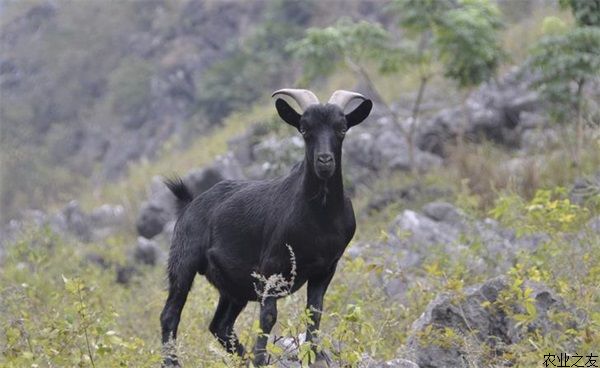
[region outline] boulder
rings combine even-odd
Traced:
[[[122,266],[118,266],[116,270],[116,279],[115,281],[120,284],[127,285],[131,282],[132,278],[138,273],[139,273],[138,269],[132,265],[124,265]]]
[[[423,120],[419,125],[416,141],[419,148],[442,157],[447,155],[447,143],[452,143],[461,132],[471,141],[478,141],[485,139],[514,148],[520,147],[522,134],[525,130],[533,128],[541,119],[533,120],[530,115],[524,119],[523,115],[541,112],[543,107],[538,94],[529,89],[533,79],[533,75],[525,70],[514,69],[497,82],[492,82],[484,84],[468,98],[464,106],[448,108],[441,111],[432,118]]]
[[[151,239],[162,232],[165,225],[173,215],[173,211],[170,209],[172,205],[164,205],[160,201],[143,202],[136,224],[136,228],[139,235],[148,239]]]
[[[125,220],[125,211],[123,205],[116,205],[104,204],[99,207],[95,208],[90,214],[90,220],[94,229],[101,228],[114,227],[118,227],[122,225]]]
[[[391,271],[382,275],[380,281],[387,294],[402,299],[411,284],[415,282],[423,267],[430,259],[437,259],[441,254],[449,264],[462,264],[472,272],[483,274],[502,274],[513,266],[520,251],[533,251],[550,239],[543,233],[518,236],[514,230],[503,228],[497,221],[488,218],[481,220],[471,218],[451,204],[444,202],[436,201],[424,205],[422,211],[404,210],[393,220],[386,233],[386,238],[380,241],[355,243],[351,249],[351,254],[365,257],[382,259],[382,266]]]
[[[392,360],[386,361],[380,361],[376,360],[369,356],[365,355],[362,359],[358,366],[360,368],[420,368],[417,364],[411,361],[406,359],[398,358]]]
[[[66,230],[70,233],[73,234],[82,241],[87,242],[91,240],[92,236],[92,227],[90,217],[82,211],[77,201],[73,200],[62,210],[66,226]]]
[[[158,245],[155,241],[147,239],[143,237],[138,237],[137,243],[133,253],[133,257],[134,261],[141,264],[153,266],[157,264],[161,260],[167,259],[165,253]]]
[[[416,363],[421,367],[468,367],[489,364],[485,356],[481,356],[470,348],[484,344],[493,349],[501,356],[504,346],[518,342],[525,336],[524,332],[536,331],[544,335],[557,331],[562,334],[567,328],[577,328],[577,317],[565,304],[557,294],[542,284],[530,281],[523,282],[519,288],[523,293],[526,289],[534,303],[535,315],[532,320],[521,324],[513,317],[518,314],[530,313],[512,288],[513,282],[506,277],[501,276],[468,288],[460,295],[449,293],[439,294],[427,307],[424,313],[413,323],[408,341],[408,348],[414,355]],[[572,313],[567,326],[561,326],[553,322],[550,315],[556,312]],[[498,302],[502,296],[502,302]]]
[[[459,224],[463,222],[465,218],[464,214],[451,204],[446,202],[430,202],[421,209],[426,216],[435,221],[449,223],[455,223]]]
[[[586,201],[592,198],[600,198],[600,172],[598,172],[594,175],[589,175],[591,176],[576,179],[575,183],[573,185],[570,190],[569,195],[570,200],[574,203],[580,205],[584,204]]]
[[[407,171],[411,169],[409,158],[409,149],[405,138],[398,127],[386,116],[378,118],[374,117],[366,124],[362,124],[352,129],[348,132],[344,146],[344,157],[351,169],[346,171],[346,175],[350,175],[353,181],[362,182],[367,181],[374,173],[391,170]],[[418,171],[425,171],[441,165],[442,161],[439,157],[415,147],[413,152],[414,156],[414,165]],[[403,122],[407,130],[409,122]]]
[[[184,181],[188,186],[192,193],[199,194],[211,188],[212,186],[221,181],[225,179],[224,178],[220,171],[213,167],[209,167],[204,169],[194,170],[185,175]]]

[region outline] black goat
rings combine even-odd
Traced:
[[[244,355],[244,350],[233,330],[236,318],[249,301],[260,301],[260,327],[264,333],[258,337],[254,350],[254,364],[263,366],[267,361],[266,347],[267,337],[276,321],[277,315],[276,299],[283,293],[270,294],[257,276],[283,275],[290,280],[289,292],[295,292],[307,281],[307,307],[311,312],[312,323],[308,329],[306,339],[310,342],[319,326],[324,295],[336,269],[337,263],[355,232],[355,216],[350,199],[344,195],[341,164],[342,144],[347,129],[362,122],[370,113],[373,103],[358,93],[337,90],[327,104],[320,104],[316,96],[308,90],[285,89],[275,92],[272,96],[285,95],[292,97],[304,111],[301,115],[282,99],[277,99],[276,108],[281,118],[301,132],[306,144],[304,161],[295,165],[288,176],[271,180],[255,181],[222,181],[194,199],[181,180],[167,181],[167,185],[177,198],[180,206],[180,215],[174,231],[168,264],[169,295],[161,315],[162,341],[167,350],[165,365],[179,365],[171,345],[175,338],[182,310],[196,273],[203,275],[219,290],[220,299],[209,329],[229,352]],[[345,106],[354,99],[361,99],[360,105],[347,115],[342,112]],[[293,250],[294,264],[293,267],[289,249]]]

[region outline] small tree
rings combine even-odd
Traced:
[[[399,24],[406,32],[400,42],[395,43],[392,36],[378,24],[363,22],[355,23],[345,20],[334,26],[320,29],[314,28],[308,30],[305,38],[288,46],[298,58],[304,61],[305,75],[310,79],[320,75],[331,74],[337,65],[343,64],[355,72],[368,86],[376,99],[390,114],[407,141],[411,170],[415,170],[414,155],[414,136],[418,122],[421,102],[427,85],[440,63],[444,70],[444,75],[457,81],[460,87],[472,87],[490,78],[496,70],[503,54],[497,40],[497,32],[501,25],[497,9],[486,0],[395,0],[390,7],[391,11],[399,14]],[[372,80],[365,65],[370,61],[379,62],[379,72],[383,74],[397,73],[406,69],[417,72],[419,77],[419,88],[412,107],[408,128],[401,124],[400,118],[385,102]]]
[[[575,27],[570,28],[554,26],[548,34],[541,39],[533,49],[531,63],[539,71],[540,75],[536,85],[541,94],[551,103],[551,108],[555,121],[567,120],[571,117],[575,118],[576,126],[576,138],[573,164],[579,167],[581,156],[581,149],[583,142],[583,131],[584,127],[583,114],[586,107],[583,94],[584,86],[600,75],[600,0],[565,0],[560,2],[562,7],[570,7],[576,21]],[[554,24],[558,21],[554,18],[544,23],[548,24]]]
[[[463,112],[465,116],[465,124],[469,124],[470,118],[469,113],[466,107],[466,101],[474,88],[482,83],[492,79],[500,63],[505,56],[499,42],[498,32],[502,27],[498,9],[487,0],[463,0],[460,7],[447,11],[444,16],[439,18],[436,28],[436,47],[439,53],[444,69],[444,75],[457,83],[459,88],[465,92],[462,99]],[[461,123],[458,135],[459,148],[462,148],[465,125]]]

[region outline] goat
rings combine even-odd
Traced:
[[[261,301],[259,323],[263,333],[257,338],[253,353],[255,366],[267,364],[266,343],[277,317],[276,301],[282,294],[260,296],[260,288],[266,285],[257,285],[256,274],[265,276],[281,274],[292,279],[288,293],[293,293],[307,282],[307,305],[312,321],[307,329],[306,339],[314,345],[313,339],[319,327],[324,295],[335,272],[338,261],[355,233],[356,224],[351,200],[344,194],[341,165],[342,143],[347,130],[367,119],[373,103],[359,93],[339,90],[334,93],[327,104],[321,104],[312,91],[297,89],[282,89],[273,93],[272,97],[286,95],[295,100],[303,111],[300,115],[284,99],[278,98],[275,104],[280,117],[299,131],[305,142],[305,156],[303,161],[295,165],[287,176],[269,180],[255,181],[222,181],[195,198],[180,179],[166,181],[167,185],[177,198],[180,211],[173,235],[168,264],[169,293],[161,315],[162,341],[165,351],[164,366],[179,366],[173,346],[182,310],[196,273],[203,275],[220,293],[217,309],[208,328],[228,352],[243,356],[246,352],[233,331],[235,320],[249,301]],[[362,102],[351,112],[345,115],[343,109],[355,98]],[[295,259],[290,260],[290,248]]]

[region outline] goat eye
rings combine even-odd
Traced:
[[[346,134],[347,130],[348,129],[341,129],[339,132],[340,135],[343,136]]]
[[[301,134],[301,135],[305,136],[307,134],[307,130],[304,128],[300,128],[299,131]]]

